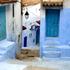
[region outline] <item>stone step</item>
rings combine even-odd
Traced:
[[[6,41],[8,40],[2,40],[4,41],[0,41],[0,61],[6,59],[11,58],[15,58],[16,46],[14,42]]]
[[[33,57],[39,57],[39,50],[35,50],[27,49],[21,49],[21,53],[17,53],[16,57],[17,59],[21,59]]]

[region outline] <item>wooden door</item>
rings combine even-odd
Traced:
[[[60,10],[58,9],[46,9],[46,37],[58,37],[59,35],[59,22]]]
[[[0,6],[0,40],[2,40],[6,38],[6,10],[5,6]]]

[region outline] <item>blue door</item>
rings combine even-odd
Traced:
[[[24,39],[24,47],[27,47],[27,36],[25,36]]]
[[[0,41],[6,38],[6,11],[5,6],[0,6]]]
[[[58,9],[46,9],[46,37],[58,37],[59,35],[59,22],[60,10]]]
[[[37,26],[36,35],[36,44],[38,44],[39,46],[40,34],[40,27]]]

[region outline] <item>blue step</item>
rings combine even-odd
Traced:
[[[3,60],[5,60],[9,58],[15,58],[16,52],[16,46],[14,42],[6,41],[8,40],[2,40],[4,41],[0,41],[0,61]]]

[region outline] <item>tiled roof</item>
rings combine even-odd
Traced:
[[[42,5],[46,7],[62,7],[63,5],[63,0],[42,0]]]

